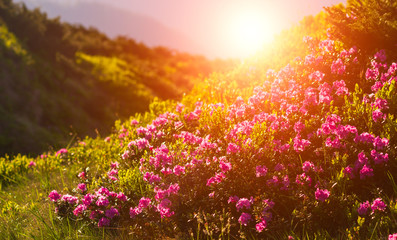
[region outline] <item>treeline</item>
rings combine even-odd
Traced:
[[[10,0],[0,0],[0,155],[19,153],[38,153],[46,150],[51,146],[57,147],[65,145],[74,136],[96,135],[96,130],[103,135],[107,134],[116,119],[123,119],[135,113],[146,111],[153,98],[168,99],[178,99],[192,88],[198,76],[206,76],[215,71],[223,71],[232,66],[232,61],[208,60],[202,56],[195,56],[162,47],[150,48],[129,38],[122,36],[112,39],[95,29],[61,22],[59,18],[51,19],[38,9],[30,10],[23,4],[17,4]]]

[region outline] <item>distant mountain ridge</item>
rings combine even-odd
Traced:
[[[67,6],[56,2],[44,1],[25,0],[24,3],[31,9],[39,6],[41,10],[46,12],[50,18],[60,16],[62,21],[81,24],[87,27],[94,27],[111,37],[115,37],[119,35],[127,36],[152,47],[159,46],[163,46],[177,50],[197,54],[201,54],[205,53],[204,47],[195,42],[191,39],[183,34],[161,23],[155,19],[148,16],[136,13],[98,2],[86,2],[80,1]]]

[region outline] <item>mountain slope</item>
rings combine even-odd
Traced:
[[[99,2],[86,2],[80,1],[74,4],[67,6],[55,2],[41,1],[39,4],[42,10],[49,13],[51,17],[61,16],[61,20],[73,23],[80,23],[86,27],[95,26],[101,31],[105,33],[110,37],[115,37],[121,34],[134,39],[139,42],[143,42],[147,45],[152,47],[159,46],[164,46],[181,51],[185,51],[190,53],[197,54],[205,52],[202,46],[187,37],[181,33],[166,26],[153,18],[126,10],[121,9]],[[37,6],[36,2],[27,0],[26,3],[29,8]]]
[[[149,102],[156,97],[163,99],[177,99],[185,92],[190,91],[197,75],[206,75],[215,70],[220,70],[227,66],[226,62],[211,62],[203,57],[178,52],[162,47],[150,48],[124,36],[112,40],[94,28],[88,29],[82,26],[63,23],[58,19],[50,19],[43,13],[38,10],[30,11],[24,6],[8,0],[0,0],[0,13],[1,33],[0,37],[1,91],[0,155],[18,153],[39,153],[55,144],[65,145],[72,137],[69,133],[79,136],[94,136],[97,130],[102,134],[108,133],[115,119],[125,118],[135,113],[147,110]]]

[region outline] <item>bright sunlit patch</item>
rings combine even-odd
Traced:
[[[269,16],[258,10],[252,9],[247,9],[241,10],[240,11],[236,11],[229,24],[229,41],[237,55],[244,57],[246,57],[253,54],[264,46],[264,44],[271,42],[273,39],[275,31],[273,19]]]

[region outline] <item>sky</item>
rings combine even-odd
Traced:
[[[264,43],[271,41],[274,35],[299,22],[305,15],[314,15],[320,12],[324,7],[346,2],[346,0],[21,0],[37,7],[50,2],[66,8],[75,7],[82,3],[99,3],[135,14],[145,16],[159,23],[168,29],[179,33],[179,39],[192,42],[183,46],[181,40],[178,46],[178,40],[163,41],[169,47],[179,50],[202,54],[210,58],[219,57],[246,57],[255,52]],[[131,37],[150,45],[162,44],[160,34],[140,39],[138,35],[144,35],[141,30],[137,35]],[[123,27],[117,28],[121,35],[134,35],[129,32],[122,32],[130,26],[137,27],[127,22],[119,22]],[[41,7],[51,15],[51,10]],[[83,15],[78,21],[85,21]],[[67,21],[74,20],[69,18],[63,18]],[[158,38],[151,42],[150,38]],[[94,19],[90,24],[95,25]],[[101,30],[99,22],[97,27]],[[151,27],[145,31],[150,31]]]

